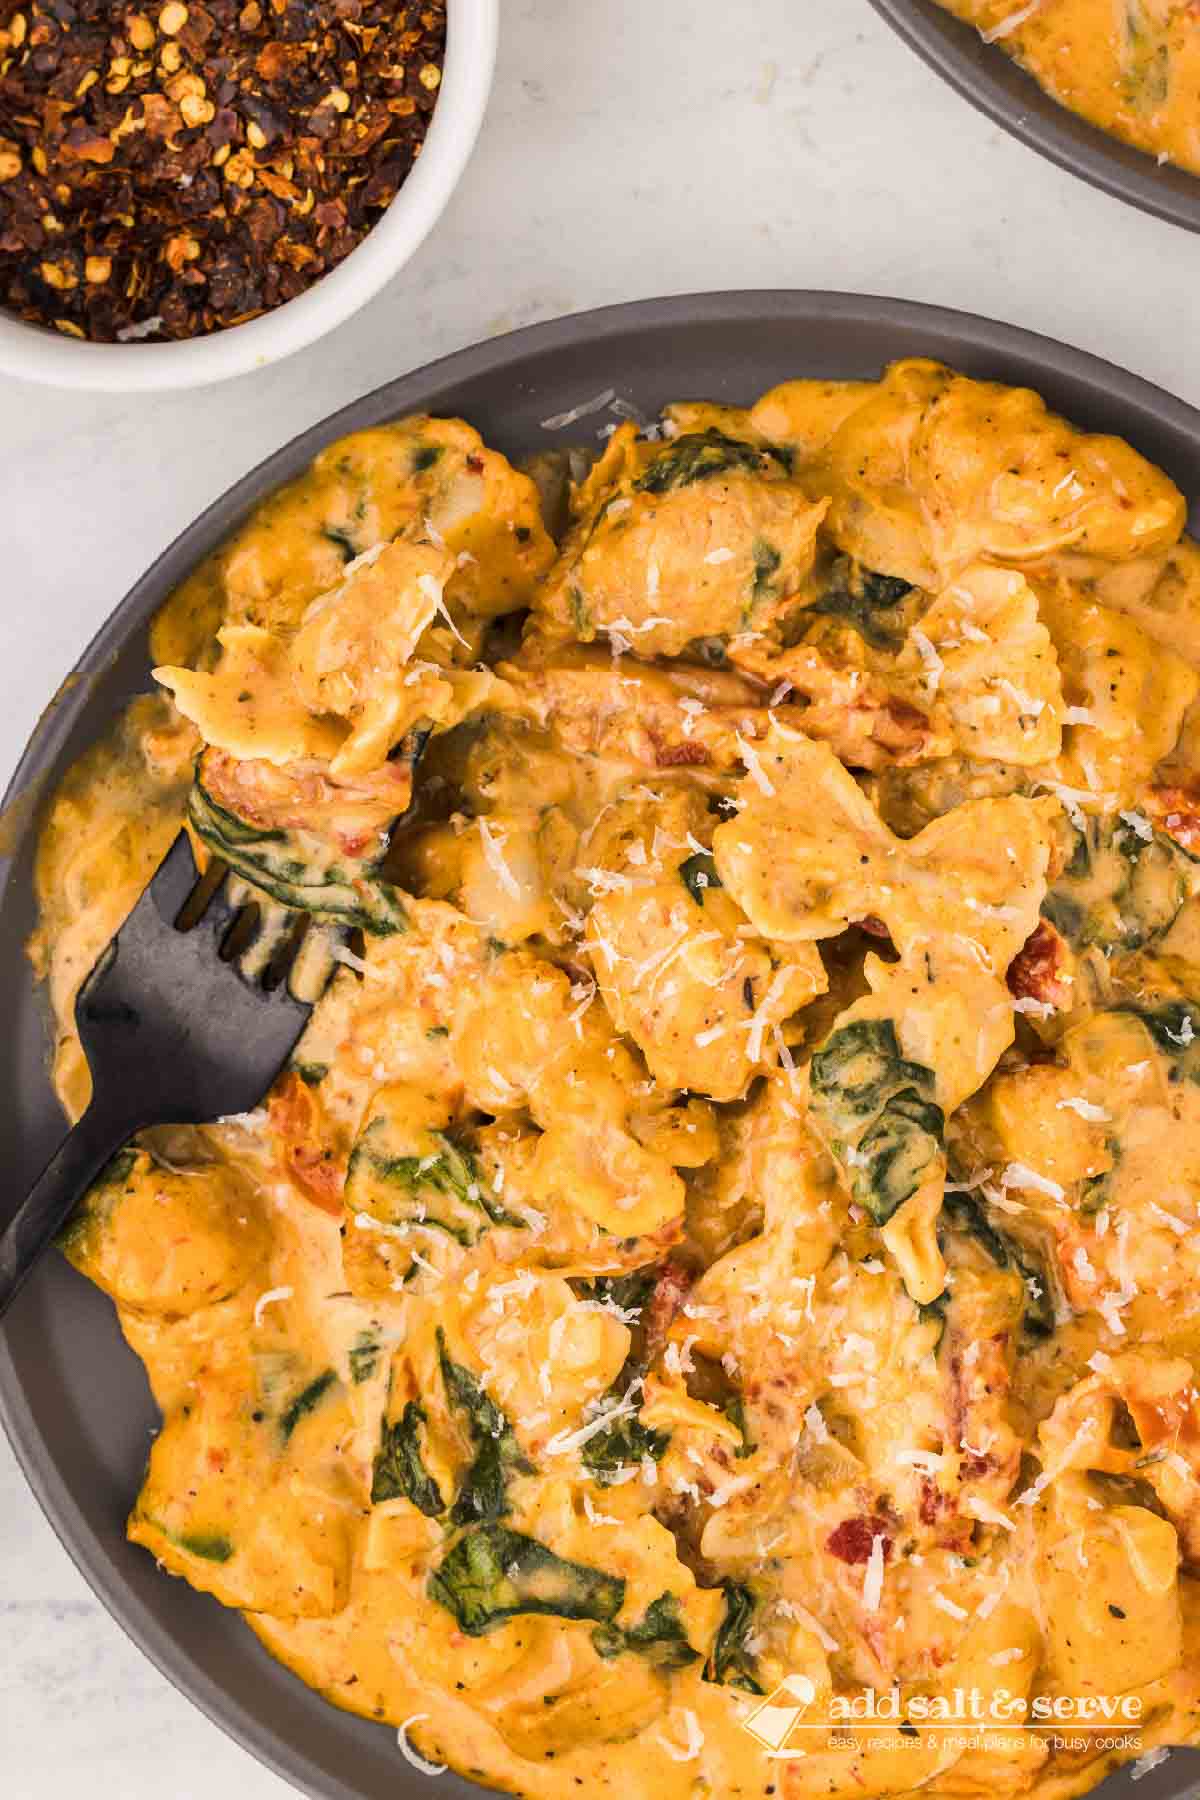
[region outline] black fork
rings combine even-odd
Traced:
[[[0,1318],[38,1257],[107,1162],[139,1129],[166,1123],[202,1123],[255,1107],[293,1048],[309,1016],[312,1004],[293,997],[288,980],[299,935],[284,938],[257,980],[248,979],[237,959],[247,922],[246,910],[230,899],[218,869],[200,883],[187,835],[181,833],[127,920],[80,987],[75,1018],[94,1083],[92,1101],[0,1237]]]

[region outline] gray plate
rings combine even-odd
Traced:
[[[921,57],[974,106],[1027,145],[1093,185],[1145,211],[1193,231],[1200,231],[1200,179],[1171,164],[1158,165],[1153,157],[1114,138],[1055,101],[997,45],[985,45],[977,30],[952,16],[932,0],[870,0],[874,7]]]
[[[20,946],[33,921],[31,862],[36,809],[74,757],[97,738],[129,696],[150,686],[146,625],[169,591],[277,485],[298,474],[333,437],[419,409],[463,415],[510,455],[589,437],[603,415],[551,434],[539,422],[611,386],[651,415],[668,399],[707,398],[743,404],[787,376],[871,377],[896,356],[939,356],[971,375],[1036,386],[1057,409],[1086,427],[1122,432],[1192,494],[1200,494],[1200,414],[1132,375],[1043,338],[969,316],[897,301],[818,293],[750,292],[649,301],[554,321],[468,349],[361,398],[266,461],[205,512],[134,587],[80,659],[77,676],[44,715],[8,791],[8,857],[0,877],[0,1091],[8,1095],[5,1153],[10,1203],[40,1171],[64,1130],[47,1077],[45,1023]],[[125,1543],[123,1521],[138,1487],[155,1416],[141,1365],[124,1344],[108,1300],[52,1253],[29,1281],[0,1330],[0,1411],[17,1455],[54,1529],[100,1599],[161,1670],[241,1744],[315,1800],[414,1800],[430,1791],[399,1755],[393,1733],[334,1710],[270,1659],[235,1614],[158,1572],[150,1556]],[[1104,1791],[1106,1800],[1180,1800],[1200,1792],[1200,1757],[1179,1754],[1133,1789],[1123,1775]],[[447,1776],[436,1791],[442,1800],[468,1800],[480,1790]]]

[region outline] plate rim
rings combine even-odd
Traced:
[[[1021,361],[1028,366],[1030,383],[1059,376],[1102,388],[1116,416],[1133,408],[1153,416],[1200,459],[1200,411],[1143,377],[1043,334],[969,312],[891,297],[838,291],[771,288],[697,293],[631,301],[565,315],[456,350],[380,385],[310,426],[252,467],[211,503],[159,554],[104,620],[38,721],[0,800],[2,815],[14,817],[13,808],[38,809],[42,781],[66,747],[86,699],[86,686],[147,623],[175,583],[232,530],[258,500],[305,467],[321,448],[338,437],[435,402],[438,392],[502,373],[518,379],[522,366],[551,353],[642,332],[702,325],[730,331],[768,321],[802,328],[827,325],[896,337],[896,355],[904,353],[904,337],[914,332],[963,340],[974,354]],[[312,1800],[361,1800],[362,1789],[325,1775],[239,1696],[233,1697],[192,1661],[165,1624],[102,1557],[95,1528],[83,1512],[40,1430],[16,1371],[10,1345],[18,1312],[0,1325],[0,1417],[16,1460],[55,1536],[107,1612],[169,1682],[240,1747]],[[0,919],[8,899],[17,858],[4,852],[0,881]],[[308,1690],[307,1704],[330,1705],[314,1690]],[[463,1793],[488,1792],[462,1777]],[[803,375],[804,345],[797,343],[796,366]],[[398,1766],[396,1794],[402,1796],[405,1770]],[[547,431],[548,448],[564,435]]]

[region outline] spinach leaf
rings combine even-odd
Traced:
[[[937,1337],[933,1347],[935,1352],[939,1350],[945,1334],[947,1309],[950,1297],[948,1289],[944,1291],[929,1302],[920,1304],[917,1309],[919,1319],[922,1324],[936,1321],[939,1327]]]
[[[1170,929],[1191,892],[1195,860],[1164,833],[1145,838],[1122,819],[1088,817],[1083,831],[1077,831],[1072,857],[1042,901],[1041,913],[1076,950],[1096,947],[1106,953],[1133,951],[1154,943]]]
[[[362,1130],[352,1152],[347,1172],[346,1197],[350,1211],[364,1210],[395,1225],[419,1223],[442,1231],[466,1248],[474,1247],[493,1224],[520,1229],[526,1222],[505,1210],[490,1190],[475,1158],[439,1130],[427,1133],[438,1149],[429,1155],[390,1154],[391,1121],[385,1112],[377,1112]]]
[[[375,1373],[381,1348],[381,1341],[378,1335],[369,1329],[359,1333],[349,1351],[349,1365],[352,1382],[357,1385],[367,1380]]]
[[[773,579],[781,565],[782,558],[779,550],[763,538],[756,538],[752,546],[754,569],[752,592],[752,604],[756,604],[773,592]]]
[[[1004,1237],[990,1222],[982,1204],[973,1192],[946,1191],[943,1200],[943,1216],[956,1228],[979,1243],[998,1267],[1007,1268],[1010,1262],[1009,1247]]]
[[[304,1085],[311,1087],[319,1086],[329,1073],[329,1064],[317,1062],[292,1062],[291,1067],[300,1078]]]
[[[877,1225],[884,1225],[917,1190],[940,1155],[944,1139],[944,1114],[932,1097],[936,1084],[931,1069],[902,1057],[894,1025],[890,1020],[859,1020],[834,1032],[811,1062],[811,1081],[814,1113],[836,1155],[852,1168],[851,1185],[855,1200],[865,1207]]]
[[[327,1369],[296,1394],[280,1416],[279,1428],[284,1440],[288,1440],[302,1418],[313,1412],[329,1391],[338,1384],[334,1369]]]
[[[898,610],[901,604],[913,591],[911,584],[901,579],[866,570],[850,558],[839,558],[833,566],[828,585],[820,598],[807,607],[798,618],[802,628],[811,617],[834,617],[850,626],[873,648],[893,652],[901,649],[907,634],[906,620]]]
[[[360,553],[360,548],[344,528],[326,524],[322,529],[321,535],[338,548],[345,563],[351,563]]]
[[[657,1268],[652,1264],[621,1275],[580,1279],[575,1285],[580,1297],[608,1303],[622,1312],[641,1314],[651,1299],[657,1282]]]
[[[711,428],[702,432],[684,434],[673,440],[657,453],[642,475],[633,484],[635,491],[658,495],[681,490],[696,483],[734,472],[761,474],[774,470],[788,471],[788,459],[784,453],[772,446],[759,447],[733,438]]]
[[[608,1625],[616,1617],[625,1599],[625,1580],[557,1556],[538,1541],[493,1522],[466,1531],[429,1578],[428,1589],[431,1597],[453,1614],[462,1632],[478,1638],[518,1614],[535,1613]]]
[[[659,1461],[670,1443],[670,1434],[644,1426],[634,1413],[615,1418],[582,1447],[582,1460],[591,1477],[600,1485],[611,1485],[630,1464],[639,1464],[646,1456]],[[623,1312],[642,1315],[657,1286],[659,1267],[649,1266],[618,1277],[601,1277],[579,1285],[579,1291],[600,1300],[608,1300]],[[632,1387],[644,1376],[647,1367],[644,1319],[640,1317],[630,1325],[633,1335],[630,1351],[614,1384],[604,1398],[606,1403],[628,1396]]]
[[[679,865],[678,872],[679,878],[697,905],[703,906],[705,891],[710,888],[719,888],[723,885],[718,874],[713,856],[705,852],[697,852]]]
[[[709,668],[729,668],[726,640],[719,636],[710,635],[689,640],[680,653],[680,659],[687,662],[696,663]]]
[[[135,1146],[130,1146],[116,1153],[104,1167],[81,1198],[73,1211],[56,1233],[53,1240],[58,1249],[71,1259],[82,1253],[89,1229],[98,1215],[115,1203],[116,1197],[110,1190],[127,1185],[137,1165],[140,1153]]]
[[[725,1415],[741,1434],[742,1442],[734,1453],[737,1459],[745,1459],[752,1454],[755,1446],[751,1438],[746,1418],[744,1395],[737,1393],[729,1397],[723,1404],[721,1408]]]
[[[444,1335],[439,1329],[437,1342],[442,1375],[449,1403],[462,1414],[476,1453],[450,1515],[454,1524],[497,1520],[509,1511],[508,1484],[512,1474],[533,1474],[534,1466],[525,1455],[507,1417],[468,1370],[452,1361],[447,1353]]]
[[[947,1192],[943,1201],[943,1216],[957,1229],[976,1240],[999,1269],[1012,1268],[1020,1276],[1024,1290],[1022,1328],[1029,1336],[1040,1339],[1052,1335],[1055,1327],[1053,1296],[1044,1271],[1036,1267],[1020,1246],[991,1223],[981,1202],[974,1193]]]
[[[417,1401],[408,1401],[399,1421],[383,1424],[380,1449],[375,1458],[370,1498],[373,1504],[401,1497],[407,1498],[427,1517],[439,1517],[445,1510],[445,1504],[440,1488],[425,1466],[421,1452],[420,1431],[427,1423],[427,1416]]]
[[[256,827],[216,801],[204,787],[201,762],[189,797],[187,818],[201,839],[236,872],[279,904],[317,916],[353,925],[375,935],[390,935],[407,929],[407,918],[398,889],[377,874],[375,864],[342,865],[314,840],[297,831]]]
[[[586,1442],[582,1450],[582,1460],[590,1475],[599,1485],[606,1486],[620,1479],[624,1469],[649,1457],[658,1462],[664,1454],[670,1442],[670,1434],[645,1426],[634,1413],[616,1419]],[[616,1395],[616,1387],[609,1393]]]
[[[1166,1055],[1170,1062],[1169,1081],[1175,1083],[1182,1079],[1200,1083],[1200,1003],[1187,1000],[1169,1000],[1154,1006],[1122,1005],[1115,1010],[1136,1016],[1146,1028],[1158,1049]]]
[[[1046,1274],[1023,1256],[1015,1247],[1011,1247],[1012,1262],[1022,1280],[1026,1297],[1021,1327],[1031,1338],[1046,1339],[1054,1334],[1056,1324],[1053,1297]]]
[[[596,635],[593,627],[590,610],[582,592],[573,582],[568,589],[568,599],[572,620],[577,637],[584,642],[591,642]]]
[[[704,1671],[704,1679],[713,1683],[736,1686],[754,1695],[762,1695],[764,1690],[753,1673],[754,1659],[746,1646],[751,1633],[755,1602],[752,1593],[744,1586],[726,1580],[724,1586],[725,1612]]]
[[[593,1645],[602,1657],[609,1658],[626,1651],[640,1654],[654,1666],[663,1669],[680,1669],[699,1659],[700,1653],[694,1649],[688,1640],[677,1597],[665,1592],[649,1606],[642,1618],[632,1626],[623,1629],[611,1624],[598,1626],[592,1634]]]
[[[176,1540],[182,1549],[200,1558],[222,1564],[232,1559],[235,1553],[233,1544],[227,1536],[217,1533],[192,1533],[182,1535]]]

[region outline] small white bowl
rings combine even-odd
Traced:
[[[275,363],[312,343],[360,308],[409,260],[439,218],[465,168],[481,126],[493,78],[497,44],[499,0],[448,0],[446,53],[439,96],[420,155],[393,202],[360,244],[336,267],[301,295],[248,323],[189,340],[135,344],[89,343],[15,318],[0,309],[0,372],[23,380],[84,391],[149,392],[211,384]]]

